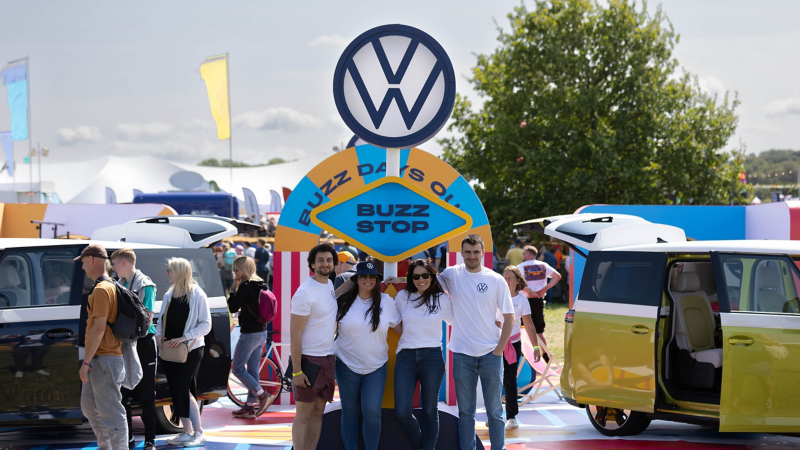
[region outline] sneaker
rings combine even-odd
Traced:
[[[256,411],[256,416],[260,416],[272,403],[275,397],[265,392],[262,392],[262,394],[258,396],[259,407],[257,413]]]
[[[233,417],[240,418],[247,418],[252,419],[256,417],[256,411],[254,405],[245,404],[242,408],[238,410],[231,413]]]
[[[23,373],[22,371],[19,371],[15,372],[15,377],[17,378],[21,378],[23,377]]]
[[[46,371],[41,369],[34,372],[34,373],[45,376],[49,376],[51,374]]]
[[[175,438],[167,439],[165,442],[170,445],[182,446],[192,440],[193,435],[185,432],[183,432],[173,437]]]
[[[204,432],[200,431],[202,432],[197,432],[193,435],[191,440],[183,445],[185,446],[183,447],[195,447],[200,446],[207,441]]]
[[[506,429],[518,429],[519,427],[519,423],[517,419],[515,418],[508,419],[508,420],[506,424]]]
[[[156,450],[156,446],[154,442],[145,442],[143,449],[144,450]]]

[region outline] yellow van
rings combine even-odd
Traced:
[[[683,229],[648,222],[638,217],[614,214],[579,214],[538,219],[516,224],[521,231],[542,233],[565,242],[587,259],[574,306],[566,315],[565,362],[561,380],[562,392],[570,405],[585,408],[592,425],[606,436],[627,436],[642,433],[653,419],[716,425],[723,432],[800,432],[800,270],[800,242],[771,240],[687,241]]]

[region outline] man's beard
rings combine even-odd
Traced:
[[[474,265],[469,262],[465,260],[465,265],[468,269],[473,270],[479,268],[481,265],[480,260],[476,261]]]
[[[319,275],[324,276],[329,276],[332,271],[332,269],[328,267],[321,267],[316,270],[316,271]]]

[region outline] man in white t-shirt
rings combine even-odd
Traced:
[[[459,445],[462,450],[472,450],[476,449],[475,434],[475,414],[477,399],[477,384],[480,377],[486,411],[489,420],[491,450],[500,450],[504,448],[505,425],[502,418],[501,392],[503,373],[502,355],[506,344],[511,334],[514,322],[514,310],[507,283],[501,275],[482,265],[484,257],[484,244],[480,235],[472,234],[463,238],[461,254],[465,263],[447,268],[441,274],[441,279],[451,299],[454,317],[453,327],[448,349],[452,352],[457,402],[459,411]],[[502,330],[495,324],[495,315],[498,310],[503,316]],[[387,279],[386,283],[391,283],[393,279]]]
[[[531,299],[537,298],[542,300],[549,290],[560,282],[562,277],[558,271],[545,262],[536,260],[538,253],[537,249],[533,246],[525,246],[523,253],[524,260],[518,267],[526,281],[527,287],[522,291]]]
[[[314,275],[305,280],[297,290],[291,301],[291,355],[293,392],[296,404],[296,413],[292,428],[292,436],[294,448],[300,450],[316,450],[320,436],[325,404],[333,400],[335,385],[335,371],[334,340],[337,306],[333,285],[329,278],[337,259],[336,252],[331,244],[319,244],[309,251],[308,264]],[[311,365],[320,367],[312,386],[302,368]]]

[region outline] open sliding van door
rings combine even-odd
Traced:
[[[719,303],[722,332],[722,381],[720,415],[720,431],[747,432],[795,433],[800,429],[800,392],[797,388],[800,371],[800,274],[794,261],[787,255],[727,253],[712,252]]]

